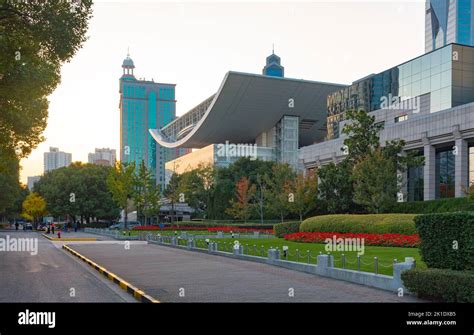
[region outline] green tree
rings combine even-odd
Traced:
[[[160,190],[158,188],[151,172],[146,166],[144,161],[142,159],[137,172],[134,178],[134,189],[133,198],[138,214],[144,216],[144,221],[142,222],[144,225],[148,224],[148,218],[153,216],[160,212]]]
[[[119,214],[119,209],[112,200],[112,196],[107,187],[106,181],[111,167],[102,166],[90,164],[84,164],[77,162],[67,167],[59,168],[45,174],[34,186],[34,190],[44,197],[47,203],[47,208],[48,212],[55,216],[60,216],[67,215],[73,220],[79,218],[89,223],[91,219],[115,219]]]
[[[343,161],[338,164],[331,163],[319,168],[318,173],[320,181],[318,185],[318,194],[325,207],[328,212],[333,214],[338,213],[348,213],[357,211],[358,206],[354,203],[353,198],[352,165],[347,161]]]
[[[289,211],[298,215],[301,222],[303,220],[303,216],[312,210],[316,207],[317,195],[318,186],[317,181],[315,174],[307,174],[309,175],[298,174],[298,176],[291,182],[287,186],[287,193],[292,194],[292,196],[289,202]]]
[[[46,207],[46,202],[38,193],[32,192],[27,196],[22,205],[23,211],[22,216],[29,220],[33,221],[34,227],[36,230],[39,219],[43,216],[47,214]]]
[[[380,148],[371,153],[366,154],[363,160],[356,164],[353,171],[354,189],[354,201],[359,204],[364,206],[369,212],[374,213],[388,212],[392,209],[396,202],[398,189],[397,169],[396,160],[391,157],[385,156]]]
[[[128,215],[130,203],[133,198],[134,190],[134,182],[135,164],[134,162],[125,164],[119,161],[115,166],[111,169],[107,178],[107,186],[112,195],[112,198],[117,205],[124,211],[124,227],[126,231],[128,228]]]
[[[289,212],[289,201],[291,196],[288,191],[290,185],[297,175],[292,168],[286,163],[279,163],[274,165],[273,165],[271,173],[266,175],[266,184],[269,186],[266,189],[266,196],[269,210],[280,218],[282,223],[284,219]]]
[[[0,2],[0,65],[0,134],[0,150],[5,150],[12,154],[17,154],[19,159],[25,157],[44,139],[42,133],[46,126],[48,103],[47,96],[52,93],[60,81],[60,68],[63,63],[69,61],[85,42],[88,22],[92,15],[92,0],[83,0],[74,4],[70,1],[4,1]]]

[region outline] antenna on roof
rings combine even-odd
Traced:
[[[274,54],[274,43],[272,43],[272,54]]]
[[[129,57],[130,56],[129,51],[129,45],[127,48],[127,57]]]

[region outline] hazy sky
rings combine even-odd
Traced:
[[[119,78],[122,73],[121,65],[129,46],[131,58],[135,61],[135,77],[176,84],[177,115],[181,115],[216,92],[226,72],[230,70],[254,73],[261,73],[266,58],[271,52],[273,43],[285,69],[285,77],[347,84],[366,75],[379,72],[422,54],[424,50],[424,0],[400,1],[291,1],[214,1],[210,2],[194,1],[96,1],[86,43],[73,59],[62,67],[62,82],[50,97],[49,119],[45,134],[46,140],[26,159],[22,160],[21,180],[26,183],[26,176],[43,174],[43,153],[53,146],[72,153],[73,161],[87,161],[87,154],[96,148],[107,147],[119,149]]]

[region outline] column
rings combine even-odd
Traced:
[[[436,178],[436,152],[435,147],[427,143],[424,147],[424,156],[425,160],[424,164],[424,200],[434,200],[436,196],[435,190],[437,185]]]
[[[455,197],[461,197],[465,196],[464,190],[468,188],[469,184],[468,183],[468,157],[469,159],[468,146],[467,142],[461,138],[455,140],[456,149],[455,154]]]

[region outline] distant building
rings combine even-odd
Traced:
[[[88,156],[88,163],[105,166],[114,166],[116,159],[116,151],[115,149],[103,148],[96,148],[94,153],[89,153]]]
[[[152,172],[157,184],[164,188],[165,180],[165,163],[176,157],[176,150],[170,150],[160,146],[155,142],[148,129],[160,128],[168,124],[176,118],[175,84],[161,83],[139,79],[134,76],[134,62],[128,55],[122,64],[123,74],[120,79],[120,146],[120,160],[125,163],[134,162],[138,166],[143,160]]]
[[[35,183],[40,180],[41,176],[28,176],[27,179],[27,186],[30,191],[32,191],[33,188]]]
[[[426,0],[425,27],[425,51],[426,53],[445,46],[452,43],[456,43],[470,46],[474,46],[474,0]]]
[[[60,151],[59,150],[59,149],[54,147],[50,147],[50,151],[44,153],[44,171],[45,173],[53,170],[58,168],[65,167],[70,165],[72,161],[72,155],[73,154]]]
[[[267,57],[266,60],[266,64],[263,69],[262,72],[263,75],[278,77],[284,77],[284,67],[280,64],[281,60],[279,56],[278,56],[272,52],[272,54]]]

